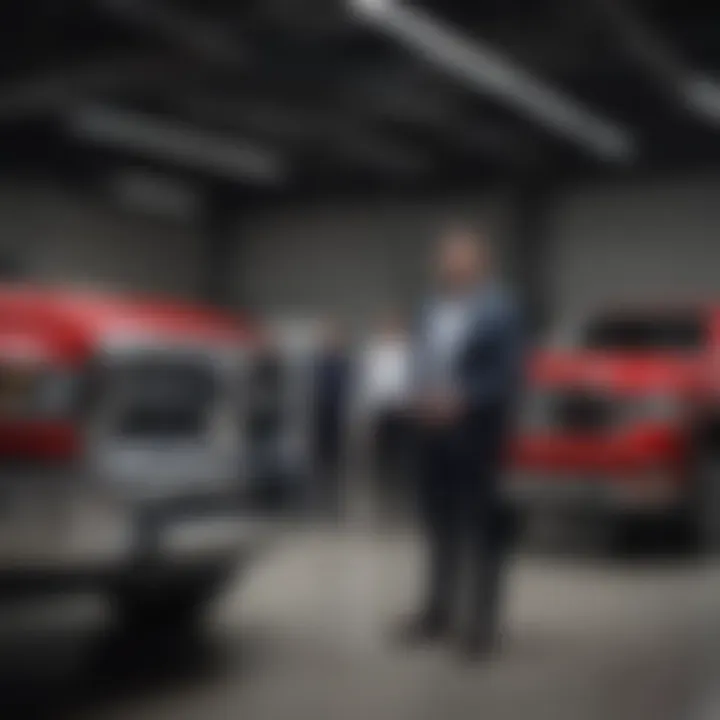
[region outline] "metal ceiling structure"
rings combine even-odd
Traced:
[[[324,193],[341,188],[416,188],[485,181],[506,172],[596,173],[611,170],[693,167],[720,162],[720,74],[720,8],[693,0],[483,0],[248,0],[25,0],[0,9],[0,142],[7,172],[23,168],[49,168],[59,173],[98,173],[134,162],[241,187]]]

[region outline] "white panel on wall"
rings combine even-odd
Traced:
[[[554,255],[551,270],[555,314],[558,319],[580,317],[589,310],[616,299],[677,298],[700,296],[720,297],[720,177],[632,185],[622,184],[573,193],[560,205],[556,219]]]
[[[425,284],[431,244],[447,223],[459,220],[483,224],[492,235],[502,236],[502,203],[493,198],[427,203],[405,201],[341,204],[320,204],[299,208],[287,208],[257,216],[243,223],[238,262],[238,298],[273,313],[286,314],[334,314],[356,326],[365,327],[385,311],[413,302]]]
[[[195,294],[199,285],[197,273],[200,255],[200,240],[196,235],[177,226],[151,220],[82,200],[77,195],[49,188],[0,187],[0,246],[18,253],[31,276],[50,281],[77,281],[102,286],[190,296]]]

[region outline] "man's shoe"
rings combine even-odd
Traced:
[[[396,638],[399,644],[406,647],[411,647],[437,641],[441,639],[447,635],[449,631],[449,623],[444,617],[427,614],[423,614],[410,620],[400,627],[397,633]]]
[[[497,638],[494,633],[485,631],[472,631],[461,636],[459,640],[459,649],[461,657],[467,661],[474,662],[478,662],[487,660],[493,657],[498,648]]]

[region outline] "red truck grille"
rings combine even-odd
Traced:
[[[562,390],[555,388],[551,390],[537,390],[529,395],[523,420],[523,427],[528,431],[550,431],[563,434],[598,434],[609,430],[619,419],[616,405],[611,398],[600,393],[572,389]]]
[[[569,432],[601,432],[609,428],[613,421],[613,409],[611,401],[606,397],[601,395],[582,391],[571,391],[559,395],[552,399],[550,410],[550,419],[553,427]]]
[[[123,385],[123,400],[118,415],[117,432],[126,439],[195,439],[201,437],[206,430],[209,411],[216,397],[216,380],[211,366],[194,361],[184,360],[149,360],[143,359],[128,364],[117,370],[115,380]]]

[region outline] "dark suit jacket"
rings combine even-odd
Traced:
[[[513,410],[522,387],[524,359],[524,343],[519,313],[514,301],[506,290],[494,285],[479,290],[471,300],[469,327],[457,351],[454,363],[455,381],[461,394],[464,410],[462,417],[449,431],[454,437],[453,442],[470,464],[486,467],[497,462],[504,446]],[[422,313],[419,332],[416,339],[415,361],[417,389],[421,392],[423,384],[423,370],[427,328],[432,306],[428,305]]]
[[[320,454],[325,455],[334,455],[340,451],[340,447],[343,438],[349,391],[350,373],[350,363],[347,357],[339,354],[327,354],[319,358],[316,368],[315,391],[316,441]]]
[[[497,288],[493,288],[479,294],[475,301],[474,317],[456,360],[456,370],[458,381],[467,409],[468,418],[481,417],[489,412],[509,411],[517,400],[523,384],[524,344],[519,313],[514,302],[506,291]]]

